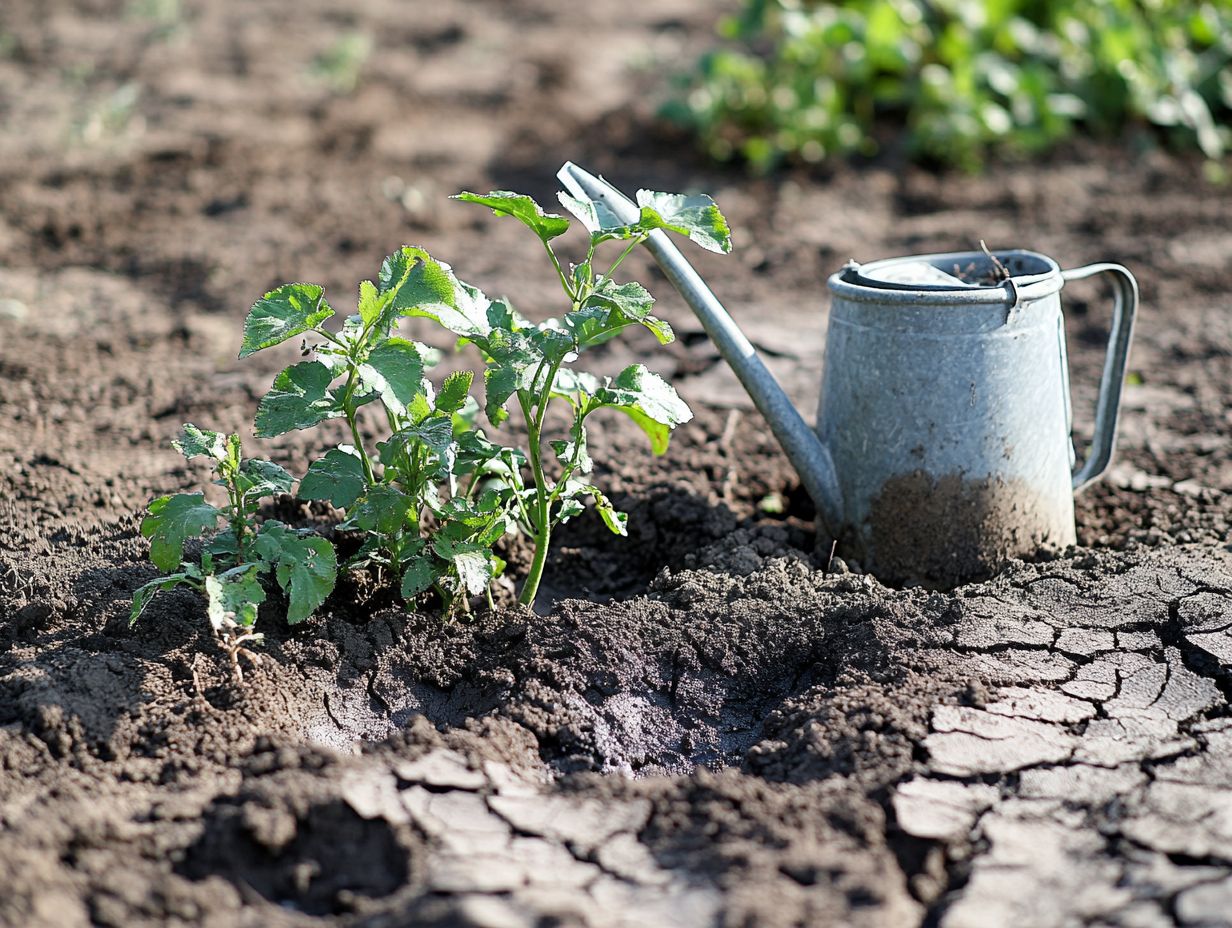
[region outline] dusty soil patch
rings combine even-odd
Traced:
[[[193,3],[160,20],[161,4],[17,1],[0,10],[0,101],[9,130],[0,143],[0,714],[0,923],[16,925],[759,925],[1220,924],[1232,904],[1231,728],[1232,568],[1227,551],[1231,478],[1228,191],[1201,186],[1198,164],[1154,154],[1072,152],[1055,163],[999,168],[986,178],[942,177],[889,165],[757,182],[707,166],[649,118],[654,72],[638,62],[679,60],[707,41],[712,5],[689,0],[647,6],[444,0],[408,14],[395,4]],[[657,361],[699,413],[664,459],[652,460],[631,431],[610,420],[594,440],[616,503],[631,512],[631,540],[622,544],[585,519],[569,526],[549,570],[547,615],[505,612],[451,625],[348,592],[294,631],[268,615],[270,642],[244,693],[234,693],[195,599],[166,595],[136,630],[126,628],[127,598],[152,572],[135,529],[143,500],[202,480],[166,446],[181,421],[243,429],[280,358],[234,362],[241,318],[253,296],[282,279],[318,279],[339,296],[403,240],[424,244],[489,292],[508,291],[531,316],[545,309],[553,285],[519,231],[442,199],[460,187],[515,186],[545,198],[565,156],[624,184],[714,191],[740,234],[734,256],[698,262],[802,406],[812,409],[821,361],[823,277],[846,259],[990,246],[1038,248],[1069,265],[1116,258],[1138,272],[1144,300],[1119,458],[1108,479],[1078,500],[1080,549],[947,593],[891,589],[813,556],[812,510],[772,440],[682,305],[657,288],[681,342]],[[1073,285],[1066,292],[1078,438],[1088,434],[1107,316],[1103,293]],[[312,62],[350,31],[374,43],[352,93],[334,92]],[[300,471],[312,449],[292,436],[263,450]],[[602,357],[615,370],[649,345],[635,340]]]

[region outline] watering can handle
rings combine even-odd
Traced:
[[[1073,474],[1073,489],[1080,490],[1100,476],[1108,468],[1114,448],[1121,395],[1125,376],[1134,321],[1138,304],[1138,287],[1135,279],[1125,267],[1110,263],[1098,263],[1061,272],[1065,281],[1081,279],[1101,274],[1110,274],[1114,287],[1114,306],[1108,345],[1097,401],[1094,433],[1090,448],[1083,463]]]

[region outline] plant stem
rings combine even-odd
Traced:
[[[357,369],[352,363],[342,399],[342,404],[345,416],[351,432],[355,447],[360,457],[367,485],[372,487],[376,483],[372,463],[364,447],[363,440],[358,428],[356,414],[356,409],[352,404],[354,391],[357,384]]]
[[[528,429],[528,449],[535,487],[535,511],[534,515],[535,551],[532,563],[519,598],[521,605],[533,607],[546,561],[551,535],[551,525],[548,513],[548,498],[545,486],[546,481],[540,455],[540,417],[531,415],[531,405],[524,393],[519,392],[519,400]]]
[[[556,486],[553,490],[549,499],[549,507],[559,498],[571,476],[577,467],[585,439],[585,429],[584,424],[585,418],[588,413],[583,406],[579,406],[575,413],[575,422],[571,431],[574,441],[574,450],[570,460],[563,469]]]
[[[335,336],[327,330],[318,327],[311,330],[315,333],[323,337],[336,346],[346,349],[349,346],[339,338]]]
[[[552,361],[546,373],[543,385],[534,405],[535,416],[531,416],[531,404],[525,392],[519,391],[518,396],[528,431],[528,449],[535,485],[535,518],[536,546],[534,558],[519,600],[523,605],[533,606],[549,549],[552,527],[549,508],[556,495],[548,490],[541,454],[540,440],[548,406],[550,402],[556,375],[564,359],[563,354]]]
[[[644,240],[644,236],[638,236],[630,241],[629,245],[625,249],[618,257],[596,285],[596,289],[602,286],[604,282],[610,280],[613,274],[620,265],[636,248]]]
[[[557,272],[563,287],[565,291],[571,300],[576,300],[575,292],[554,251],[548,242],[544,242],[544,246]]]
[[[238,485],[238,472],[233,472],[227,475],[227,486],[231,512],[230,516],[231,526],[236,538],[237,559],[240,563],[246,560],[246,547],[247,521],[243,503],[243,496]]]

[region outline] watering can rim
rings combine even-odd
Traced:
[[[1058,263],[1047,255],[1029,249],[1005,249],[992,252],[998,259],[1024,257],[1039,261],[1046,269],[1038,273],[1015,275],[1001,285],[959,287],[942,284],[906,283],[877,279],[870,273],[897,265],[918,262],[934,264],[947,263],[986,257],[982,251],[945,252],[883,258],[863,264],[852,261],[828,278],[827,285],[832,294],[854,301],[939,306],[997,305],[1008,307],[1044,298],[1060,291],[1065,283],[1063,273]]]

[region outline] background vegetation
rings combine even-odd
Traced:
[[[1199,148],[1209,159],[1221,159],[1232,141],[1232,0],[1199,3],[1164,0],[913,0],[745,0],[741,11],[721,23],[723,46],[703,56],[668,114],[696,129],[709,153],[721,160],[742,159],[764,170],[788,157],[814,163],[836,155],[873,155],[891,139],[916,159],[976,169],[990,152],[1017,155],[1045,150],[1080,130],[1103,136],[1121,137],[1138,127],[1151,127],[1174,145]]]

